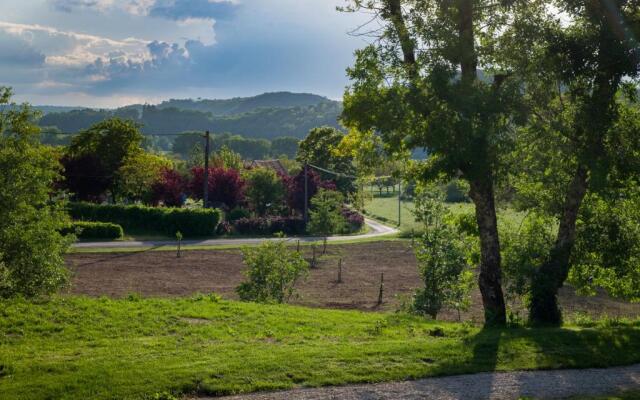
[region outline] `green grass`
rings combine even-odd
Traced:
[[[375,196],[370,200],[366,202],[365,208],[367,215],[373,218],[378,219],[391,225],[398,226],[398,195],[394,196],[383,196],[381,197]],[[414,209],[414,203],[410,201],[403,201],[401,207],[401,219],[400,230],[404,232],[409,232],[412,230],[419,231],[423,228],[420,223],[416,221],[413,213]],[[474,211],[474,205],[471,203],[448,203],[447,205],[450,211],[454,214],[469,213]],[[502,208],[498,210],[498,218],[510,219],[519,221],[522,217],[522,214],[510,208]]]
[[[177,251],[177,245],[161,245],[163,246],[149,247],[96,247],[70,248],[68,253],[127,253],[153,251]],[[388,236],[359,239],[351,239],[347,238],[328,242],[328,246],[355,244],[389,241],[399,241],[408,240],[397,237],[399,235],[386,235]],[[182,245],[181,250],[185,251],[200,250],[222,250],[239,249],[244,247],[254,245],[238,244],[217,244],[213,245]],[[316,245],[317,246],[322,244],[322,240],[310,242],[308,241],[299,243],[303,247]],[[296,244],[296,240],[291,240],[290,243],[292,246]]]
[[[214,297],[201,296],[190,299],[128,299],[120,300],[67,297],[36,304],[18,300],[0,302],[0,399],[145,399],[161,392],[213,395],[251,391],[285,389],[297,386],[316,386],[419,378],[429,376],[499,370],[590,367],[602,367],[640,362],[640,353],[628,349],[640,348],[640,322],[606,325],[595,328],[481,330],[468,325],[434,322],[404,315],[309,309],[289,306],[270,306],[222,301]]]
[[[640,399],[640,391],[627,391],[614,395],[601,396],[591,397],[586,397],[582,396],[569,398],[569,400],[636,400]]]

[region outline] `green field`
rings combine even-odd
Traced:
[[[160,393],[214,395],[262,390],[284,389],[299,386],[313,386],[409,379],[431,376],[501,370],[582,367],[602,367],[640,362],[640,353],[628,350],[640,347],[640,321],[605,324],[595,328],[533,329],[520,328],[484,330],[468,325],[428,321],[405,315],[310,309],[288,306],[269,306],[223,301],[214,296],[201,296],[190,299],[141,299],[136,297],[120,300],[67,297],[40,303],[31,303],[17,300],[0,302],[0,399],[146,399]]]
[[[365,209],[368,216],[398,226],[398,196],[383,196],[375,196],[365,203]],[[404,232],[410,232],[412,229],[418,232],[422,228],[420,223],[416,221],[413,213],[414,209],[414,203],[410,201],[403,201],[401,204],[401,211],[400,216],[401,220],[400,229]],[[474,211],[474,205],[471,203],[448,203],[447,205],[452,214],[469,213]],[[522,214],[512,209],[506,208],[497,209],[499,218],[509,219],[518,221],[522,218]]]

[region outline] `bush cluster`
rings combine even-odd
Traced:
[[[104,222],[75,221],[69,227],[63,230],[62,234],[75,234],[80,239],[120,239],[125,235],[122,226],[113,223]]]
[[[282,232],[288,235],[294,235],[303,234],[305,230],[305,224],[303,219],[299,217],[288,217],[275,216],[263,218],[259,217],[253,218],[241,218],[233,223],[233,229],[236,233],[249,235],[256,234],[270,235],[278,232]]]
[[[355,233],[360,231],[364,225],[365,221],[363,215],[356,211],[346,207],[343,207],[341,213],[346,223],[346,227],[347,233]]]
[[[102,205],[80,202],[82,203],[70,203],[68,207],[71,216],[74,220],[100,222],[109,222],[120,225],[127,230],[163,232],[168,235],[173,235],[178,231],[187,236],[207,236],[215,234],[221,215],[219,210],[213,209],[190,209],[168,208],[157,208],[135,205],[131,206],[115,205]]]

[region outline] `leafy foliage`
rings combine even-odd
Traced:
[[[305,277],[308,272],[309,266],[300,253],[288,249],[283,240],[265,241],[260,246],[243,248],[244,261],[248,268],[246,272],[247,281],[241,284],[236,290],[242,300],[264,303],[286,303],[295,293],[294,285],[301,278]]]
[[[435,319],[443,307],[450,307],[459,311],[468,309],[470,305],[470,293],[473,283],[474,275],[467,263],[465,248],[466,243],[455,227],[446,222],[449,212],[444,204],[442,194],[436,190],[423,188],[418,191],[415,214],[417,219],[424,224],[424,234],[418,241],[415,251],[419,270],[425,286],[415,292],[411,309],[417,313],[427,315]]]
[[[186,178],[178,171],[174,169],[164,169],[160,174],[160,178],[151,185],[151,203],[156,206],[161,203],[166,206],[171,207],[181,207],[184,203],[186,197],[187,185]]]
[[[141,146],[143,137],[138,128],[133,122],[115,118],[103,121],[96,124],[74,137],[66,152],[67,163],[74,167],[69,173],[79,176],[69,176],[70,180],[64,182],[74,183],[74,178],[79,178],[77,182],[81,184],[67,187],[68,190],[89,189],[84,192],[77,193],[79,199],[86,199],[96,194],[105,183],[113,198],[123,194],[123,184],[127,184],[126,179],[119,180],[120,169],[128,160],[132,163],[145,160],[138,157],[142,150]],[[90,187],[91,178],[96,178],[97,187]],[[129,169],[130,173],[141,172]],[[85,168],[83,172],[78,170]]]
[[[311,233],[323,236],[328,236],[334,233],[340,233],[345,227],[346,222],[342,212],[344,198],[340,192],[324,189],[320,189],[316,195],[311,200],[311,209],[308,229]]]
[[[244,198],[245,183],[237,170],[213,167],[209,168],[208,185],[208,195],[210,204],[221,205],[229,209],[233,208],[242,202]],[[204,180],[205,169],[201,167],[195,167],[191,169],[191,179],[189,185],[190,194],[194,198],[203,200]]]
[[[99,205],[88,203],[69,203],[69,213],[75,220],[101,222],[111,222],[122,226],[127,230],[151,232],[149,231],[161,232],[173,237],[178,230],[185,236],[210,236],[215,234],[217,226],[221,218],[220,210],[198,208],[190,209],[147,207],[143,206]]]
[[[632,188],[614,193],[613,197],[601,196],[594,194],[588,196],[582,209],[577,229],[577,239],[568,280],[583,293],[592,294],[599,288],[606,290],[612,296],[638,302],[640,297],[640,192],[635,182]]]
[[[61,203],[57,201],[50,201],[51,189],[58,178],[61,168],[53,151],[41,145],[38,139],[39,128],[34,123],[36,115],[28,105],[18,106],[13,105],[8,111],[0,107],[0,187],[0,297],[22,296],[31,297],[53,293],[67,281],[68,275],[63,256],[69,246],[71,238],[63,236],[60,232],[68,221]],[[11,92],[9,88],[0,88],[0,106],[10,104]]]
[[[170,171],[173,167],[171,161],[165,157],[145,152],[137,152],[127,157],[118,171],[117,185],[122,196],[133,201],[141,201],[147,204],[152,203],[154,193],[153,189],[155,183],[161,179],[164,181],[167,177],[166,171]]]
[[[123,228],[119,225],[111,223],[101,222],[97,222],[77,221],[72,223],[70,227],[64,230],[65,233],[72,234],[81,239],[121,239],[124,235]]]
[[[245,197],[248,202],[259,216],[263,216],[268,213],[272,215],[279,214],[283,208],[285,195],[285,188],[283,182],[274,170],[267,168],[254,168],[244,173],[244,179],[246,183]]]
[[[299,145],[297,160],[301,163],[308,163],[324,169],[334,171],[339,174],[350,175],[355,175],[352,156],[349,153],[341,152],[339,148],[345,136],[344,133],[333,127],[326,126],[312,129],[307,136]],[[353,183],[351,178],[338,176],[320,171],[321,178],[325,180],[331,179],[335,181],[338,188],[344,193],[349,192],[353,190]]]

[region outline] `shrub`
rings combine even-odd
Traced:
[[[123,228],[119,225],[111,223],[100,222],[96,222],[76,221],[78,222],[73,222],[71,226],[63,231],[64,234],[74,234],[81,239],[120,239],[124,236]]]
[[[269,222],[266,218],[257,218],[242,218],[234,222],[234,229],[236,233],[241,234],[249,235],[254,234],[269,234]]]
[[[151,190],[152,203],[156,206],[161,203],[169,207],[180,207],[184,204],[186,197],[185,193],[186,189],[186,180],[177,170],[171,169],[164,169],[161,173],[160,179],[152,185]]]
[[[259,217],[255,218],[241,218],[234,222],[233,228],[236,233],[247,235],[262,235],[275,234],[280,232],[289,235],[297,235],[305,233],[305,224],[303,219],[299,217],[286,217],[274,216],[276,217],[263,218]]]
[[[173,236],[178,230],[186,236],[207,236],[215,234],[221,215],[219,210],[211,209],[193,209],[159,208],[140,206],[106,205],[99,205],[87,203],[70,203],[68,208],[71,216],[76,220],[100,222],[109,222],[121,225],[125,230],[131,230],[161,232]]]
[[[345,233],[354,233],[360,231],[364,225],[364,217],[358,212],[347,207],[343,207],[341,213],[346,223],[345,226]]]
[[[240,207],[236,207],[230,211],[226,214],[226,220],[230,222],[233,222],[243,218],[250,218],[251,214],[249,210]]]
[[[305,224],[303,218],[299,217],[278,217],[269,217],[269,232],[273,234],[281,232],[287,235],[299,235],[305,233]]]
[[[308,273],[309,266],[300,253],[288,249],[284,241],[266,241],[256,247],[247,247],[243,249],[244,262],[248,268],[246,274],[247,280],[235,289],[242,300],[266,303],[286,303],[295,293],[294,284]]]
[[[221,204],[228,209],[233,208],[244,200],[244,190],[245,184],[237,170],[233,169],[215,168],[209,168],[208,187],[208,200],[210,204]],[[192,178],[189,186],[192,197],[198,199],[202,199],[204,180],[204,168],[200,167],[195,167],[191,169]]]

